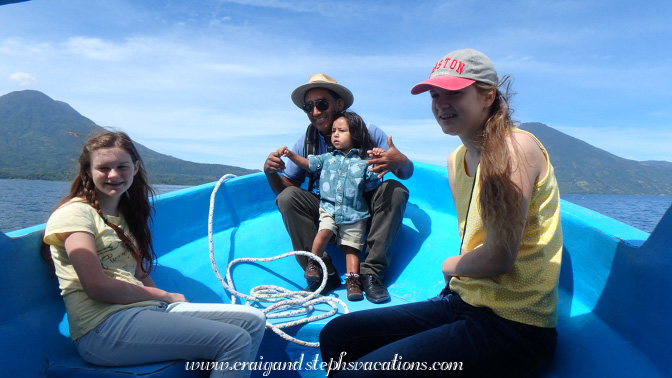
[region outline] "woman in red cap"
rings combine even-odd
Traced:
[[[436,298],[416,303],[351,313],[334,319],[325,326],[320,336],[322,357],[330,377],[372,376],[447,376],[454,370],[461,376],[535,376],[554,354],[557,337],[557,290],[562,250],[558,185],[546,150],[534,135],[515,127],[508,104],[509,77],[500,81],[491,60],[477,50],[465,49],[449,53],[434,65],[429,79],[414,86],[410,93],[430,92],[432,112],[444,133],[460,137],[463,144],[450,155],[447,162],[450,187],[457,213],[461,246],[441,264],[447,286]]]

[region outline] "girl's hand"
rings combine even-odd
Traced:
[[[366,152],[373,158],[366,161],[366,165],[374,165],[368,170],[378,173],[378,177],[382,178],[386,173],[391,172],[401,179],[407,179],[412,173],[412,165],[409,166],[409,160],[396,147],[392,141],[392,136],[388,136],[388,142],[389,150],[378,155],[370,155],[376,150],[374,149]],[[406,166],[410,167],[403,171]]]
[[[381,156],[386,152],[384,149],[377,147],[376,147],[371,150],[367,151],[368,155],[372,158],[380,157]]]
[[[188,302],[185,297],[184,295],[177,293],[171,293],[167,292],[166,299],[163,300],[167,303],[186,302]]]
[[[184,302],[188,302],[185,297],[185,296],[179,293],[173,293],[161,290],[157,288],[152,278],[141,270],[140,264],[138,264],[135,275],[143,284],[147,288],[155,288],[148,290],[152,290],[156,289],[157,296],[156,299],[167,303]]]
[[[289,154],[290,156],[291,151],[285,145],[277,150],[278,155],[284,157],[288,157]]]

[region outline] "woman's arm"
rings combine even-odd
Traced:
[[[454,161],[456,153],[452,152],[447,159],[447,168],[448,174],[449,184],[451,195],[455,208],[457,208],[457,204],[455,194],[456,196],[455,182]]]
[[[142,279],[143,283],[148,282],[152,286],[142,286],[129,283],[106,276],[103,271],[100,260],[97,254],[93,235],[87,232],[74,232],[63,236],[65,249],[85,292],[91,299],[102,302],[121,304],[127,304],[150,300],[159,300],[169,303],[186,301],[183,295],[178,293],[170,293],[155,287],[152,280],[147,276]]]
[[[454,276],[461,276],[477,278],[490,277],[507,273],[513,266],[515,262],[534,186],[540,177],[546,174],[546,157],[533,139],[526,134],[514,133],[513,142],[509,144],[513,163],[511,179],[520,190],[520,209],[518,227],[512,240],[505,241],[497,240],[490,236],[495,234],[486,229],[486,235],[483,245],[469,252],[448,258],[443,262],[442,270],[447,280]]]

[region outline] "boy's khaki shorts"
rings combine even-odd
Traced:
[[[318,232],[324,229],[328,229],[334,233],[336,237],[336,242],[339,247],[342,245],[349,246],[360,251],[363,249],[364,243],[364,239],[367,223],[367,218],[351,224],[344,224],[336,225],[333,217],[328,212],[321,208],[319,208],[319,225]]]

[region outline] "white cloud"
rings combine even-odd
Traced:
[[[36,78],[32,75],[28,73],[22,72],[15,72],[17,73],[10,74],[8,78],[12,81],[17,83],[22,86],[27,86],[32,85],[36,82]]]
[[[28,58],[48,53],[49,47],[48,43],[40,42],[32,40],[28,40],[20,37],[10,37],[0,41],[0,56],[9,56],[19,58]]]
[[[116,61],[123,60],[126,55],[125,50],[118,45],[107,42],[99,38],[78,37],[68,38],[65,44],[66,49],[73,54],[82,56],[90,59],[108,61]]]
[[[30,2],[3,10],[0,16],[4,39],[0,39],[0,75],[11,78],[0,82],[0,94],[31,84],[54,99],[66,102],[96,123],[124,129],[149,147],[188,160],[227,163],[232,156],[245,167],[257,167],[272,149],[294,142],[305,129],[308,119],[290,101],[290,92],[315,72],[325,72],[350,88],[355,95],[354,111],[392,136],[399,148],[413,159],[442,165],[460,139],[443,135],[430,114],[428,96],[410,96],[410,87],[428,76],[431,66],[449,50],[472,46],[488,53],[501,73],[511,73],[514,79],[516,119],[566,126],[569,134],[623,157],[669,159],[670,133],[653,131],[667,129],[670,67],[662,63],[670,60],[664,46],[670,27],[658,21],[648,26],[648,17],[633,16],[632,24],[641,22],[636,44],[627,41],[628,31],[614,29],[612,21],[629,12],[610,5],[604,20],[588,23],[582,22],[606,3],[595,4],[571,0],[551,5],[536,0],[489,4],[494,13],[503,12],[501,19],[483,20],[468,15],[478,14],[484,3],[432,2],[423,3],[342,1],[317,4],[313,1],[245,0],[202,2],[157,2],[117,0],[113,6],[101,1],[69,0],[57,5],[51,2]],[[638,75],[636,70],[653,54],[646,62],[647,76]],[[459,6],[460,17],[469,23],[450,18]],[[637,125],[619,132],[609,126]],[[634,47],[641,50],[617,60]],[[433,37],[437,35],[450,35],[449,40]]]
[[[230,73],[249,74],[253,74],[258,71],[249,66],[240,64],[225,64],[209,63],[205,63],[200,68],[211,71]]]
[[[223,3],[232,3],[255,7],[263,8],[278,9],[300,13],[316,13],[326,17],[339,17],[336,15],[347,12],[350,17],[355,17],[366,11],[371,10],[372,6],[367,6],[367,2],[351,2],[347,1],[339,2],[316,2],[311,0],[307,1],[261,0],[224,0]],[[373,8],[379,13],[385,11],[385,7],[381,5],[377,5]]]

